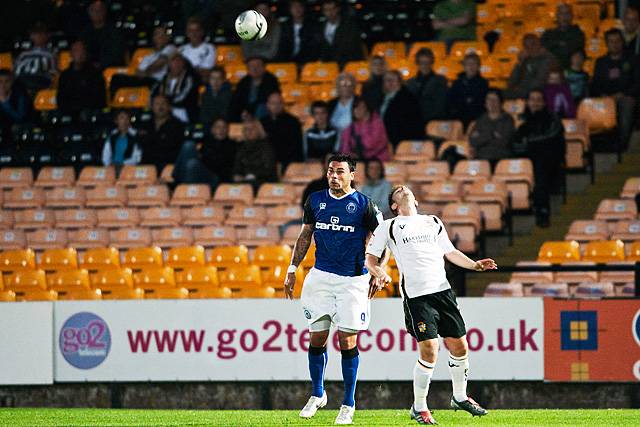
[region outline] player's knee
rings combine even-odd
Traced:
[[[327,331],[323,331],[313,332],[310,333],[310,345],[317,348],[326,346],[329,333],[328,329]]]
[[[419,346],[420,359],[421,359],[430,363],[435,363],[437,356],[439,348],[439,344],[437,339],[428,339],[430,340],[420,341]]]
[[[445,342],[450,354],[456,357],[462,357],[468,354],[468,344],[465,336],[463,336],[459,338],[445,338]]]
[[[351,350],[357,346],[357,334],[342,331],[338,331],[339,345],[341,350]]]

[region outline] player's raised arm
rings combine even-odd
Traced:
[[[439,218],[435,217],[436,223],[440,225],[437,238],[439,246],[441,247],[445,254],[447,260],[458,266],[466,269],[478,271],[493,270],[497,269],[497,263],[492,259],[488,258],[475,261],[471,259],[466,255],[454,247],[449,238],[443,223]]]

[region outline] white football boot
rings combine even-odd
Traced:
[[[306,404],[300,412],[299,415],[301,418],[305,418],[307,419],[311,418],[316,414],[317,410],[327,405],[327,396],[325,391],[322,397],[311,396]]]
[[[349,425],[353,424],[353,418],[355,410],[355,407],[348,406],[346,405],[342,405],[336,418],[335,423],[337,425]]]

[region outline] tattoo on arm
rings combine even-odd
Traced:
[[[311,244],[313,233],[313,229],[311,224],[304,224],[294,246],[292,258],[291,263],[292,265],[299,266],[306,254]]]

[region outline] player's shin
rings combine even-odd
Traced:
[[[418,359],[414,367],[413,376],[414,404],[414,409],[417,411],[424,411],[428,409],[426,398],[427,398],[429,387],[435,365],[420,359]]]
[[[324,392],[324,379],[325,371],[328,359],[328,355],[326,346],[322,347],[316,347],[310,346],[308,353],[309,369],[312,386],[312,396],[322,397]]]
[[[468,353],[463,356],[457,357],[450,354],[449,356],[448,365],[452,380],[453,396],[456,401],[461,402],[467,400],[466,388],[467,386],[467,379],[469,367]]]
[[[342,370],[344,385],[344,394],[343,405],[354,407],[355,405],[355,393],[357,377],[357,373],[359,364],[359,356],[358,347],[347,350],[341,350],[342,358]]]

